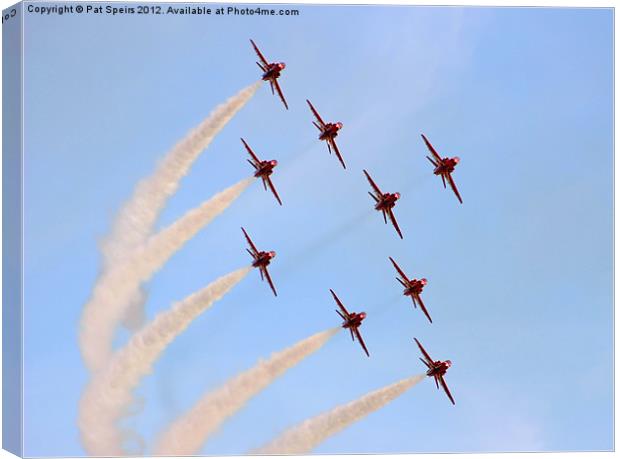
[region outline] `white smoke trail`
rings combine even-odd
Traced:
[[[155,455],[189,455],[196,454],[207,439],[230,417],[238,411],[253,397],[272,383],[276,379],[305,358],[317,351],[333,336],[341,329],[337,327],[314,335],[282,351],[275,353],[266,361],[261,361],[254,367],[231,379],[218,389],[205,395],[191,410],[175,421],[161,437],[156,448]]]
[[[332,436],[387,404],[424,379],[426,375],[422,374],[398,382],[367,394],[360,398],[347,404],[339,406],[327,412],[307,420],[289,429],[267,445],[255,450],[250,454],[283,454],[298,455],[310,453],[316,447],[328,438]]]
[[[181,179],[186,175],[196,159],[239,110],[248,102],[260,86],[261,82],[257,82],[241,91],[213,110],[207,118],[167,153],[153,174],[139,183],[134,191],[133,195],[120,211],[109,236],[101,245],[104,258],[104,268],[110,268],[147,240],[156,221],[167,201],[177,190]]]
[[[244,278],[252,268],[245,267],[222,277],[173,306],[170,310],[160,314],[148,325],[133,336],[127,345],[116,353],[104,370],[94,375],[81,398],[79,406],[78,424],[83,445],[88,454],[100,456],[118,456],[127,454],[123,447],[124,435],[118,425],[119,420],[127,414],[132,405],[132,392],[138,385],[141,379],[150,373],[152,366],[166,348],[177,336],[181,334],[194,319],[222,297]]]
[[[112,355],[112,343],[116,326],[122,319],[127,305],[135,301],[141,294],[140,286],[165,264],[167,260],[201,229],[227,208],[253,181],[254,176],[241,181],[219,193],[196,208],[188,212],[178,220],[147,241],[144,247],[135,252],[131,259],[109,271],[103,273],[96,285],[83,313],[80,332],[80,347],[87,367],[92,371],[97,371],[104,367]]]
[[[215,137],[241,108],[248,102],[260,86],[261,82],[257,82],[241,91],[216,108],[195,128],[191,131],[165,155],[152,175],[139,182],[132,196],[121,209],[111,230],[110,235],[102,241],[101,248],[103,259],[103,272],[110,270],[118,263],[128,260],[134,251],[141,247],[152,233],[154,225],[167,201],[176,191],[182,178],[186,175],[199,155],[206,149]],[[119,320],[129,329],[135,330],[144,324],[144,305],[146,301],[146,291],[139,295],[134,296],[128,304],[124,305],[125,313]]]
[[[148,299],[148,293],[145,287],[140,286],[135,296],[127,305],[121,322],[123,327],[132,332],[136,331],[146,324],[146,316],[145,305]]]

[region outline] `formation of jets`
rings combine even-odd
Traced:
[[[371,188],[369,194],[374,202],[374,209],[381,212],[385,223],[389,220],[400,238],[404,237],[394,214],[394,208],[401,196],[399,192],[383,193],[367,171],[362,170]],[[452,176],[460,160],[456,157],[441,157],[424,134],[420,134],[431,156],[426,156],[433,166],[433,174],[441,177],[445,189],[447,182],[461,204],[463,202]],[[305,99],[314,118],[312,123],[319,131],[319,140],[327,143],[329,153],[334,152],[342,167],[346,169],[344,160],[335,140],[343,126],[342,122],[325,122],[311,102]],[[431,324],[432,319],[421,297],[424,288],[428,282],[426,278],[409,278],[392,257],[388,257],[398,275],[396,278],[403,288],[403,295],[411,298],[415,309],[419,305],[421,310]],[[334,291],[329,289],[338,307],[336,311],[342,320],[342,328],[349,330],[352,341],[358,341],[365,354],[370,358],[370,354],[360,332],[360,327],[367,316],[365,312],[349,312]],[[254,41],[250,40],[253,48],[259,59],[258,65],[262,72],[261,79],[268,82],[274,96],[276,92],[287,110],[289,108],[278,81],[286,66],[284,62],[268,62]],[[261,178],[265,190],[269,189],[281,206],[282,202],[271,180],[271,176],[278,163],[277,160],[260,160],[244,139],[241,140],[250,157],[248,161],[254,169],[254,177]],[[441,385],[452,404],[456,404],[443,377],[452,364],[450,360],[434,361],[416,338],[414,338],[423,356],[421,360],[427,369],[426,376],[434,378],[437,388]],[[276,254],[274,251],[258,251],[245,229],[241,228],[249,246],[248,252],[252,258],[252,266],[258,268],[262,279],[267,282],[276,297],[277,293],[267,268]]]

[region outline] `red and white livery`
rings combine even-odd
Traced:
[[[422,137],[426,145],[432,156],[432,157],[427,156],[427,158],[435,167],[433,173],[436,175],[441,176],[444,187],[446,189],[446,180],[449,184],[461,204],[463,203],[462,199],[454,181],[452,178],[451,174],[454,170],[456,166],[460,161],[460,157],[453,157],[451,158],[447,157],[441,158],[440,156],[428,140],[423,133]]]
[[[282,205],[282,202],[272,182],[270,177],[278,163],[278,160],[260,160],[242,137],[241,140],[247,151],[250,155],[252,159],[247,161],[254,167],[255,172],[253,177],[261,178],[265,190],[269,187],[279,204]]]
[[[392,263],[398,274],[397,280],[404,288],[403,295],[411,297],[415,308],[419,304],[421,309],[431,323],[433,322],[424,304],[420,295],[428,282],[426,278],[416,279],[409,279],[391,256],[389,259]]]
[[[425,375],[434,378],[438,389],[440,384],[453,405],[456,404],[445,382],[444,377],[447,371],[451,366],[451,360],[441,361],[434,361],[421,345],[421,344],[415,337],[414,339],[424,357],[419,359],[424,363],[428,370]]]
[[[401,195],[398,192],[394,193],[383,193],[375,183],[366,170],[363,171],[374,192],[368,192],[375,202],[375,210],[381,211],[383,215],[385,224],[387,224],[387,218],[389,218],[400,238],[403,239],[403,236],[397,222],[393,212],[393,209]]]
[[[369,357],[369,353],[360,333],[359,328],[366,317],[366,313],[362,312],[358,313],[354,312],[349,313],[345,307],[336,295],[334,291],[331,288],[330,291],[340,310],[335,310],[343,320],[342,327],[349,330],[352,339],[354,342],[356,337],[368,357]]]
[[[272,94],[274,94],[274,88],[277,92],[285,107],[288,111],[288,105],[285,99],[278,82],[278,78],[280,77],[282,71],[286,66],[285,62],[269,63],[260,51],[254,41],[250,40],[253,47],[260,60],[257,64],[262,71],[262,81],[269,81]]]
[[[267,268],[271,261],[276,255],[276,251],[259,251],[256,247],[243,227],[241,228],[250,247],[250,249],[246,249],[253,259],[252,266],[259,269],[262,281],[266,278],[275,296],[277,296],[277,292],[267,269]]]
[[[346,166],[337,145],[335,141],[339,131],[343,126],[343,122],[330,123],[325,123],[322,119],[317,111],[309,100],[306,100],[316,120],[312,122],[316,128],[320,131],[319,140],[326,141],[330,155],[333,150],[345,170]]]

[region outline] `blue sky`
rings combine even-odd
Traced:
[[[280,294],[276,299],[255,272],[175,341],[137,392],[147,400],[145,410],[127,422],[151,444],[157,433],[203,394],[271,353],[339,322],[328,289],[332,287],[350,309],[369,313],[362,330],[372,358],[368,359],[343,333],[255,398],[202,449],[204,454],[238,454],[259,446],[290,425],[423,369],[412,336],[418,337],[433,357],[453,360],[447,379],[457,403],[455,407],[427,380],[385,408],[324,443],[316,453],[555,450],[608,450],[612,448],[612,11],[608,9],[512,9],[392,7],[326,7],[297,5],[299,17],[103,16],[25,17],[25,455],[81,455],[76,424],[77,402],[88,377],[77,348],[77,323],[99,269],[98,243],[138,180],[151,172],[160,157],[215,106],[259,77],[248,38],[254,38],[268,58],[288,63],[280,82],[291,109],[287,112],[265,86],[231,122],[196,163],[158,222],[161,228],[219,190],[251,174],[239,139],[242,135],[260,156],[281,161],[273,179],[284,202],[283,208],[256,183],[230,209],[186,245],[149,283],[149,318],[221,275],[248,263],[239,226],[245,226],[259,247],[278,251],[271,272]],[[372,208],[362,169],[367,169],[384,190],[402,192],[395,212],[406,239],[401,241]],[[432,173],[420,135],[423,131],[443,154],[462,158],[454,176],[464,200],[462,206]],[[349,168],[345,172],[317,139],[304,99],[310,98],[324,118],[345,123],[338,142]],[[387,256],[393,256],[410,276],[429,278],[423,297],[434,321],[432,325],[401,295]]]

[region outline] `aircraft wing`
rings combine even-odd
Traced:
[[[346,309],[345,307],[336,295],[334,291],[331,288],[330,291],[339,308],[340,308],[345,317],[342,318],[346,320],[349,316],[350,316],[350,314]]]
[[[422,300],[420,296],[416,294],[415,297],[415,298],[420,305],[421,309],[428,319],[431,324],[432,322],[432,320]],[[414,296],[411,297],[414,298]]]
[[[250,40],[252,45],[255,51],[262,63],[266,66],[268,65],[268,62],[267,61],[260,51],[257,46],[251,38]]]
[[[355,335],[357,338],[364,351],[368,357],[370,356],[366,346],[360,333],[358,328],[355,328]]]
[[[463,203],[462,199],[459,193],[455,183],[452,178],[450,174],[448,174],[447,177],[449,183],[453,191],[461,204]]]
[[[441,161],[441,158],[438,153],[434,148],[430,142],[428,140],[424,134],[421,134],[422,137],[428,149],[436,160]]]
[[[363,170],[364,174],[365,174],[367,179],[374,191],[377,195],[382,196],[383,194],[379,188],[372,179],[366,170]]]
[[[395,217],[392,209],[388,209],[387,211],[390,219],[400,238],[403,239],[403,236],[400,229]]]
[[[420,350],[424,356],[428,363],[433,363],[433,361],[429,354],[428,354],[417,339],[418,338],[414,338]]]
[[[288,110],[288,105],[285,99],[278,82],[277,79],[273,79],[275,80],[272,80],[276,90],[286,109]]]
[[[257,254],[258,252],[257,248],[256,247],[243,227],[241,228],[244,234],[246,239],[252,250],[253,254]]]
[[[455,402],[445,381],[443,377],[444,376],[439,376],[439,380],[441,385],[445,392],[448,397],[453,405],[455,405]]]
[[[308,99],[306,100],[311,110],[321,127],[323,128],[325,127],[325,123],[324,122],[314,107]]]
[[[270,275],[266,267],[261,267],[261,272],[263,272],[275,296],[277,296],[277,293],[274,285]]]
[[[397,271],[401,278],[405,283],[405,284],[409,284],[409,280],[406,275],[391,256],[389,258],[392,263],[394,267]]]
[[[338,148],[336,143],[334,139],[333,138],[328,140],[328,146],[330,143],[334,150],[336,155],[343,166],[344,169],[346,169],[346,166],[344,161]]]
[[[436,160],[435,160],[428,156],[425,157],[432,163],[434,167],[438,167],[439,165]]]
[[[254,161],[258,164],[260,163],[260,160],[259,159],[246,142],[242,137],[241,140],[245,147],[248,152]]]
[[[265,182],[270,189],[274,195],[280,205],[282,205],[282,202],[270,178],[271,177],[263,177],[263,181]]]
[[[395,278],[403,287],[408,288],[409,286],[408,284],[403,281],[400,277],[395,277]]]
[[[256,172],[259,168],[259,167],[256,163],[249,159],[247,159],[247,161],[255,170]]]

